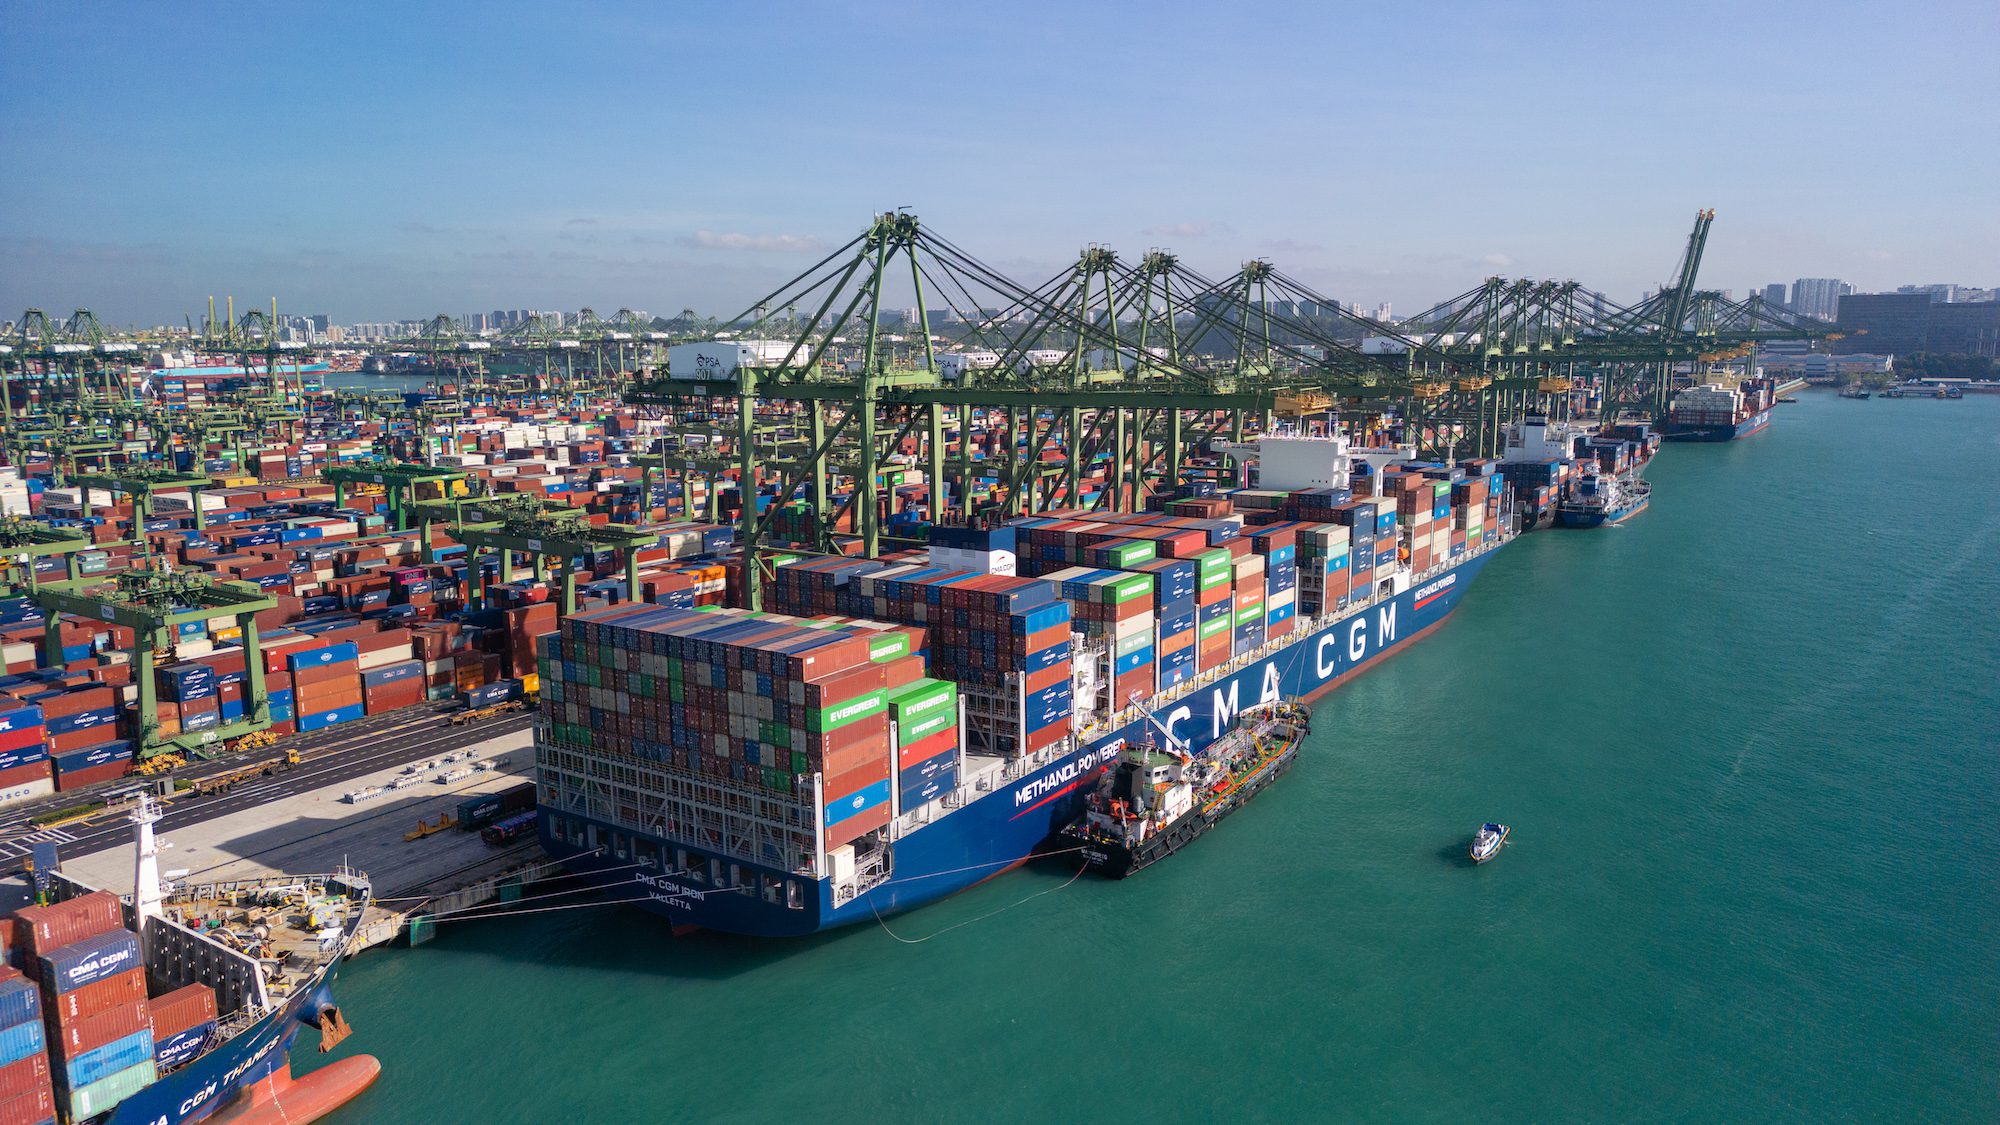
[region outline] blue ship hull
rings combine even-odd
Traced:
[[[1766,409],[1732,426],[1723,424],[1701,426],[1677,425],[1670,421],[1660,430],[1664,441],[1720,443],[1739,439],[1761,431],[1770,424],[1772,410]]]
[[[118,1104],[103,1121],[108,1125],[176,1125],[203,1121],[234,1103],[247,1089],[288,1067],[291,1046],[301,1031],[316,1025],[322,1011],[334,1005],[330,990],[340,963],[336,958],[313,988],[303,989],[284,1006],[268,1014],[245,1031],[219,1044],[206,1054]]]
[[[543,808],[540,818],[542,848],[583,879],[631,897],[633,903],[679,925],[753,936],[800,936],[882,917],[931,903],[1026,862],[1078,815],[1087,785],[1128,741],[1144,740],[1151,727],[1141,717],[1028,774],[1018,777],[894,843],[890,878],[838,904],[829,880],[808,884],[813,891],[795,908],[739,890],[700,885],[679,874],[634,873],[630,863],[550,835],[552,816],[591,823],[574,812]],[[1154,714],[1180,739],[1199,750],[1222,736],[1243,707],[1287,697],[1308,701],[1442,622],[1494,552],[1475,554],[1393,598],[1336,620],[1228,676],[1157,707]],[[747,883],[759,874],[782,882],[796,875],[730,859]],[[630,828],[598,822],[597,833],[632,835]],[[689,844],[637,834],[669,847]]]

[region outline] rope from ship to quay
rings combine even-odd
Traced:
[[[1075,873],[1065,882],[1057,886],[1043,889],[1014,902],[977,916],[949,925],[922,937],[912,938],[902,936],[890,929],[871,897],[870,905],[876,921],[885,933],[897,942],[908,945],[920,944],[955,930],[990,918],[1048,894],[1065,889],[1078,880],[1087,870],[1087,866],[1079,865]],[[934,873],[916,878],[930,878],[986,868],[1006,866],[1017,861],[1001,861]],[[1043,854],[1044,858],[1084,850],[1081,846]],[[887,886],[897,882],[914,882],[918,879],[892,880],[881,885]]]

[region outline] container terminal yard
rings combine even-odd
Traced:
[[[888,214],[735,317],[703,325],[592,315],[488,337],[436,316],[417,337],[377,349],[430,379],[424,391],[385,395],[326,385],[335,363],[279,341],[272,309],[212,312],[197,333],[157,337],[28,309],[0,337],[5,466],[0,468],[0,859],[42,911],[123,895],[141,933],[162,889],[236,901],[302,870],[347,872],[300,886],[353,914],[331,929],[343,954],[454,921],[506,915],[525,887],[562,873],[691,927],[760,936],[798,935],[912,909],[1004,871],[1048,846],[1117,749],[1159,730],[1195,751],[1222,737],[1246,705],[1312,698],[1443,621],[1493,555],[1523,531],[1615,523],[1643,509],[1643,468],[1665,441],[1729,441],[1762,431],[1782,390],[1758,375],[1760,343],[1825,337],[1830,326],[1696,284],[1714,212],[1700,212],[1669,283],[1630,306],[1574,282],[1495,279],[1393,324],[1361,319],[1260,259],[1212,280],[1160,249],[1132,259],[1096,246],[1040,284],[1018,283],[902,212]],[[273,1098],[337,1105],[373,1076],[311,1092],[274,1072]],[[132,1076],[66,1111],[149,1096]],[[914,329],[884,318],[890,302],[915,305]]]

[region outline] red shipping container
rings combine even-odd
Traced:
[[[845,845],[869,832],[886,826],[890,819],[890,804],[885,802],[879,806],[851,816],[826,829],[826,846],[830,849]]]
[[[11,1098],[40,1089],[47,1089],[51,1080],[50,1064],[46,1054],[40,1051],[0,1069],[0,1104]]]
[[[123,927],[123,908],[119,897],[103,890],[55,904],[22,907],[13,914],[13,940],[9,947],[22,950],[32,957]]]
[[[959,744],[959,730],[955,725],[899,749],[899,766],[904,769],[913,764],[925,761],[947,751],[955,752]]]
[[[146,1000],[146,971],[141,967],[50,998],[44,989],[43,1003],[45,1012],[62,1024],[76,1023],[120,1004]]]
[[[819,765],[823,778],[823,793],[825,801],[832,803],[869,785],[888,779],[890,766],[885,743],[858,748],[826,756]]]
[[[49,779],[53,776],[51,762],[44,758],[40,760],[0,771],[0,791],[16,786]]]
[[[54,1096],[45,1083],[42,1088],[17,1095],[0,1103],[0,1125],[42,1125],[55,1117]]]
[[[53,736],[48,740],[52,754],[61,754],[84,749],[117,739],[118,733],[111,724],[68,732]]]
[[[33,725],[0,732],[0,752],[16,750],[45,741],[46,729],[40,722]]]
[[[57,1025],[51,1028],[50,1044],[66,1059],[74,1059],[81,1054],[142,1031],[150,1032],[149,1008],[145,1000],[120,1004],[73,1023]]]
[[[102,782],[120,779],[128,774],[132,766],[131,761],[119,761],[87,769],[72,771],[62,774],[56,778],[56,787],[59,792],[72,790]]]
[[[154,998],[150,1003],[150,1017],[153,1036],[156,1041],[164,1039],[198,1025],[218,1018],[218,1006],[213,989],[205,985],[192,984]]]
[[[1053,665],[1038,672],[1030,673],[1025,676],[1024,688],[1027,693],[1032,694],[1068,681],[1071,675],[1071,666],[1067,661]]]
[[[1054,745],[1070,734],[1069,719],[1065,717],[1025,736],[1023,749],[1030,752],[1047,748]]]

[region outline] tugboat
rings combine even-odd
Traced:
[[[1484,824],[1474,837],[1469,850],[1469,856],[1475,864],[1481,864],[1497,856],[1510,831],[1509,826],[1491,822]]]
[[[1858,384],[1852,384],[1843,388],[1839,393],[1839,397],[1849,399],[1866,400],[1871,397],[1871,393]]]
[[[1162,723],[1147,717],[1166,739],[1165,749],[1149,741],[1122,749],[1087,800],[1084,814],[1059,833],[1075,866],[1112,878],[1124,878],[1178,850],[1246,802],[1289,768],[1310,726],[1310,712],[1301,704],[1284,701],[1246,709],[1229,732],[1199,754],[1189,753]]]
[[[1585,529],[1618,524],[1644,510],[1650,501],[1650,483],[1633,476],[1625,478],[1603,473],[1584,476],[1577,480],[1556,507],[1556,523],[1563,528]]]

